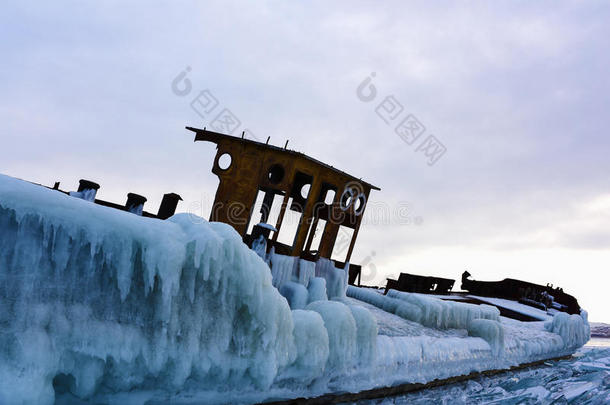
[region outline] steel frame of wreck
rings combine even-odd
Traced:
[[[207,141],[218,145],[212,171],[220,180],[209,220],[229,223],[242,237],[246,243],[250,244],[252,236],[247,234],[249,224],[255,220],[254,206],[259,192],[265,193],[261,213],[261,222],[266,223],[274,198],[279,195],[283,198],[276,224],[268,224],[275,228],[267,247],[269,251],[273,246],[278,253],[314,261],[320,258],[331,259],[339,230],[341,225],[354,230],[343,262],[335,262],[342,266],[350,261],[371,190],[381,190],[375,186],[299,152],[271,145],[241,137],[236,137],[204,129],[186,127],[195,133],[195,141]],[[302,214],[291,246],[280,243],[278,238],[287,209]],[[327,221],[317,251],[311,250],[314,233],[320,220]],[[220,159],[226,155],[230,155],[230,165],[221,168]],[[326,194],[332,190],[335,194],[332,203],[326,204]],[[308,184],[310,188],[306,198],[301,193],[301,189]]]

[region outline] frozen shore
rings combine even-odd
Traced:
[[[358,405],[425,404],[452,404],[460,405],[500,403],[505,404],[546,404],[557,403],[602,405],[610,403],[610,347],[586,347],[579,350],[571,359],[549,362],[541,366],[489,376],[482,376],[463,382],[397,396],[353,403]]]

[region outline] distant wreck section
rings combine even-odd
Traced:
[[[476,304],[490,304],[496,306],[503,316],[523,321],[540,321],[539,317],[529,315],[521,311],[515,311],[512,302],[535,308],[542,314],[549,312],[564,312],[572,315],[581,313],[581,308],[576,298],[564,292],[562,288],[555,288],[551,285],[544,286],[516,279],[506,279],[499,281],[477,281],[470,279],[471,275],[467,270],[462,275],[461,291],[452,291],[455,280],[430,276],[424,276],[405,273],[401,273],[397,280],[388,278],[384,294],[385,296],[392,290],[404,292],[435,295],[444,300],[466,302]]]
[[[411,292],[427,294],[445,295],[450,293],[456,280],[437,277],[427,276],[423,276],[405,273],[400,273],[398,280],[388,279],[384,295],[386,295],[390,289],[406,292]]]
[[[501,281],[494,282],[484,281],[477,281],[469,279],[470,273],[466,270],[462,275],[462,281],[461,288],[475,295],[486,297],[495,297],[517,301],[522,304],[534,307],[545,311],[550,309],[573,314],[580,314],[581,309],[576,299],[572,296],[564,292],[562,288],[555,288],[551,285],[543,286],[532,283],[514,279],[505,279]]]

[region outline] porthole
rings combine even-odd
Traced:
[[[334,190],[330,189],[328,191],[327,189],[326,195],[324,199],[325,204],[330,205],[332,205],[336,194]]]
[[[343,211],[346,211],[350,206],[353,202],[354,196],[354,190],[350,188],[346,188],[341,196],[340,207]]]
[[[360,193],[357,198],[354,204],[354,211],[357,216],[361,215],[363,213],[366,203],[366,196],[362,193]]]
[[[228,170],[232,163],[232,158],[230,154],[228,153],[223,153],[218,159],[218,163],[217,161],[218,167],[222,170]]]
[[[311,185],[309,184],[304,184],[301,188],[300,192],[301,196],[303,199],[307,199],[310,189]]]
[[[275,164],[270,167],[268,174],[268,180],[273,184],[278,184],[283,180],[285,172],[283,167],[279,164]]]

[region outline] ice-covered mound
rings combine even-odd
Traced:
[[[498,308],[487,305],[475,305],[451,301],[445,301],[429,296],[392,290],[385,296],[377,291],[349,286],[347,292],[348,296],[368,303],[402,318],[436,330],[457,329],[466,331],[469,336],[481,338],[487,342],[494,367],[500,368],[525,362],[569,354],[586,343],[589,338],[589,327],[586,311],[582,311],[581,315],[569,315],[565,313],[559,313],[548,322],[521,322],[501,317]],[[466,341],[462,339],[457,345],[463,345]]]
[[[0,175],[0,404],[51,404],[58,392],[61,400],[90,399],[92,403],[146,403],[247,403],[271,399],[363,390],[409,382],[423,382],[570,354],[589,337],[587,316],[555,316],[552,321],[526,324],[501,318],[495,307],[449,302],[414,294],[393,292],[388,296],[347,285],[347,273],[326,259],[314,263],[273,253],[262,258],[246,246],[230,226],[178,214],[165,222],[107,208],[32,184]],[[390,325],[395,334],[385,334]]]
[[[287,302],[272,285],[269,268],[256,254],[245,247],[237,233],[229,225],[192,220],[186,215],[178,215],[167,221],[149,219],[103,207],[0,175],[0,383],[0,404],[30,403],[37,404],[53,403],[54,397],[53,382],[81,397],[88,397],[102,387],[123,390],[148,387],[174,389],[181,387],[189,377],[206,386],[251,386],[264,390],[272,383],[279,370],[294,362],[297,357],[293,334],[293,319]]]

